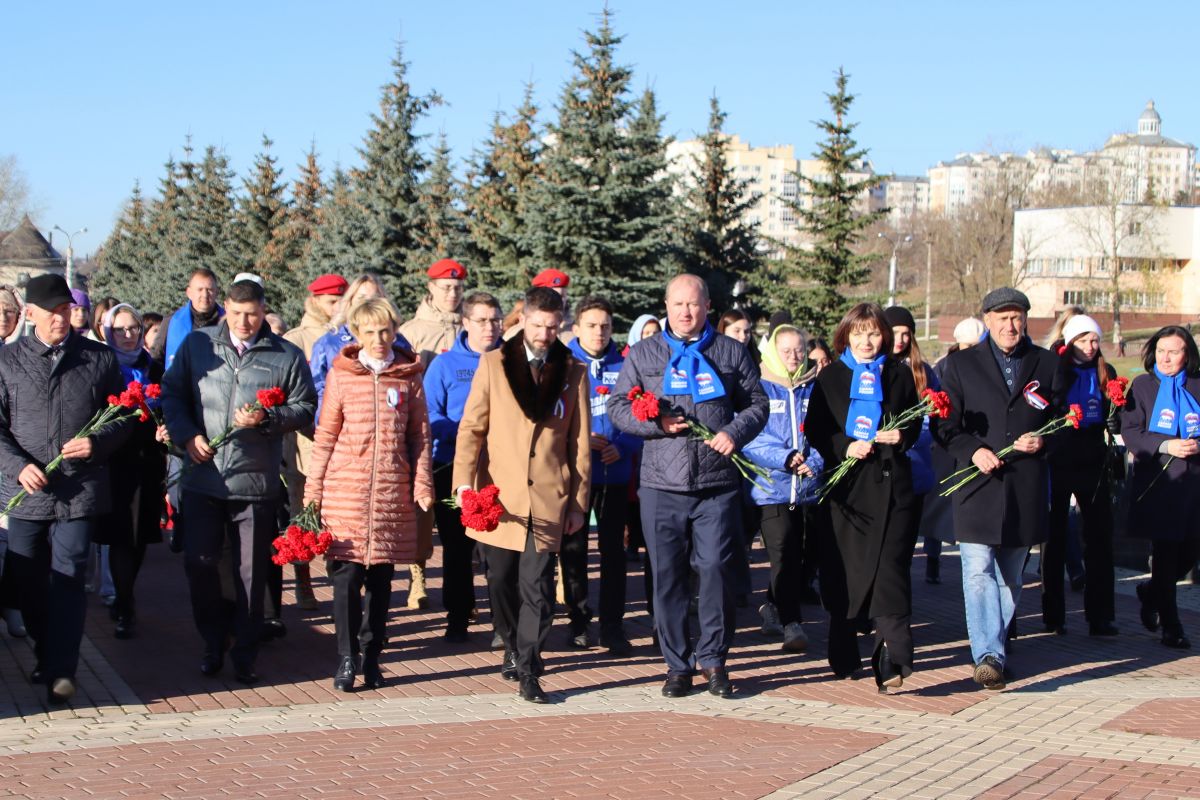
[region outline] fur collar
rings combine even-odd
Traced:
[[[571,358],[568,348],[556,340],[548,351],[539,384],[534,384],[525,351],[523,335],[517,335],[503,344],[501,350],[501,359],[505,375],[512,391],[522,411],[529,420],[536,423],[545,419],[552,413],[565,385]]]

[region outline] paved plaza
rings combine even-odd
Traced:
[[[757,603],[762,602],[767,570],[762,548],[754,549],[755,601],[741,612],[730,669],[739,693],[727,701],[700,692],[672,701],[659,694],[664,667],[650,637],[639,563],[631,563],[629,629],[635,656],[617,660],[598,647],[586,652],[567,650],[565,617],[556,619],[547,652],[546,707],[524,703],[498,674],[499,654],[486,650],[490,637],[482,580],[477,581],[483,624],[472,627],[472,643],[454,646],[443,641],[439,565],[430,562],[431,610],[393,612],[383,689],[340,694],[330,687],[336,657],[331,624],[331,590],[319,566],[313,565],[321,607],[310,613],[295,609],[288,581],[287,637],[265,645],[259,660],[260,683],[250,689],[233,682],[230,666],[217,678],[203,678],[180,556],[152,547],[139,587],[139,638],[116,641],[104,607],[92,595],[78,693],[70,708],[47,711],[43,688],[27,684],[33,654],[26,641],[0,638],[0,797],[637,798],[1200,798],[1200,656],[1165,649],[1138,623],[1133,573],[1120,574],[1116,639],[1087,637],[1079,594],[1070,593],[1067,636],[1041,633],[1036,562],[1029,564],[1011,665],[1018,676],[1004,692],[985,692],[972,683],[955,550],[943,555],[943,585],[926,585],[921,554],[914,560],[916,672],[901,690],[881,696],[865,668],[854,681],[836,681],[825,665],[823,612],[806,605],[809,653],[788,655],[758,631]],[[1185,628],[1200,635],[1197,589],[1180,585]],[[407,581],[397,579],[394,606],[402,607]]]

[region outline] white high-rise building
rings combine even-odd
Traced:
[[[1121,163],[1130,175],[1125,198],[1127,202],[1140,202],[1152,195],[1156,200],[1172,202],[1179,198],[1189,203],[1196,187],[1196,149],[1194,145],[1162,136],[1162,119],[1151,100],[1138,118],[1136,133],[1122,133],[1114,135],[1106,142],[1101,153]]]

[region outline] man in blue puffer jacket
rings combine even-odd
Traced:
[[[762,509],[761,529],[771,566],[767,601],[761,608],[763,634],[784,637],[783,650],[801,653],[807,646],[807,637],[801,626],[802,591],[809,584],[803,572],[807,539],[816,535],[817,492],[823,465],[822,458],[805,437],[803,425],[817,370],[805,371],[805,348],[802,333],[792,325],[780,325],[773,331],[762,352],[762,387],[768,398],[770,411],[766,425],[756,438],[745,447],[745,453],[756,463],[771,470],[771,482],[757,481],[752,488],[752,498]]]
[[[628,490],[634,456],[642,449],[640,438],[616,429],[607,415],[607,403],[624,361],[619,349],[612,341],[612,306],[607,300],[596,296],[584,298],[576,309],[575,338],[568,344],[575,358],[587,365],[590,388],[592,467],[591,510],[596,514],[598,545],[600,556],[600,642],[614,657],[630,656],[631,648],[623,628],[626,591],[627,566],[623,538],[629,509]],[[570,646],[578,648],[587,648],[587,627],[592,615],[588,600],[587,571],[588,536],[564,537],[560,554],[565,599],[570,620]]]
[[[427,368],[423,382],[430,421],[435,495],[439,501],[453,497],[452,471],[459,425],[481,355],[495,348],[500,343],[503,315],[498,299],[484,291],[467,295],[462,304],[463,329],[450,349],[434,358]],[[470,613],[475,606],[472,564],[474,541],[467,536],[458,511],[438,501],[433,508],[443,549],[443,604],[447,612],[446,640],[457,643],[467,642]]]

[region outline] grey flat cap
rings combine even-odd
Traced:
[[[1018,307],[1027,313],[1030,309],[1030,303],[1025,293],[1010,287],[1003,287],[992,290],[984,297],[982,303],[982,309],[984,313],[1006,307]]]

